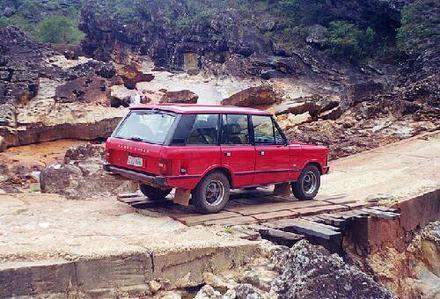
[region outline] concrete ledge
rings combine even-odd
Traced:
[[[203,282],[203,272],[210,272],[216,273],[242,265],[257,251],[257,243],[250,244],[240,245],[199,248],[190,248],[180,251],[168,251],[161,253],[151,253],[147,252],[127,255],[119,255],[103,257],[96,259],[82,259],[74,261],[54,260],[35,262],[14,262],[0,265],[0,298],[24,296],[42,296],[63,297],[70,296],[117,297],[122,294],[141,295],[149,293],[148,282],[154,279],[158,279],[169,282],[167,288],[185,287],[198,285]]]

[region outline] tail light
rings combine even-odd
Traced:
[[[171,160],[161,159],[159,162],[159,171],[161,175],[171,175],[172,173],[172,162]]]

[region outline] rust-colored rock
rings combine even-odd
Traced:
[[[122,78],[125,86],[130,89],[134,89],[136,88],[136,84],[140,82],[149,82],[153,80],[154,79],[154,75],[150,74],[145,74],[137,69],[136,65],[134,64],[130,64],[130,65],[123,67],[119,72],[119,74]]]
[[[198,97],[199,99],[198,95],[191,91],[187,90],[182,90],[180,91],[164,91],[164,94],[160,100],[160,103],[182,103],[193,104],[197,103]]]
[[[273,104],[277,102],[276,96],[274,90],[271,86],[262,85],[257,87],[251,87],[242,91],[241,91],[222,101],[222,105],[232,105],[244,107],[258,107],[265,106]]]
[[[68,82],[58,87],[57,86],[55,100],[62,103],[85,102],[89,102],[100,103],[108,106],[108,100],[109,93],[107,80],[97,76],[89,76],[87,77],[82,77]]]

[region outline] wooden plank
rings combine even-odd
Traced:
[[[312,201],[298,201],[284,202],[268,204],[260,204],[249,206],[245,206],[229,208],[226,208],[227,211],[236,212],[246,216],[255,214],[259,214],[269,212],[273,212],[285,210],[297,211],[295,210],[308,207],[327,206],[332,204],[326,202],[314,200]]]
[[[374,206],[370,208],[372,209],[379,210],[379,211],[395,213],[399,213],[399,210],[394,208],[388,207],[378,206]]]
[[[231,212],[219,212],[221,213],[211,214],[206,215],[204,214],[194,215],[179,217],[178,220],[185,224],[190,226],[194,225],[203,224],[210,221],[214,220],[225,219],[235,217],[241,217],[241,215],[237,213]]]
[[[254,214],[251,216],[262,222],[273,220],[276,220],[286,218],[293,218],[298,216],[299,215],[297,212],[288,210],[280,210],[282,211],[270,212],[268,213]]]
[[[149,199],[143,196],[136,196],[134,197],[120,197],[122,198],[117,197],[117,200],[123,203],[129,204],[137,202],[150,201]]]
[[[357,201],[357,202],[345,204],[345,206],[349,207],[351,209],[355,209],[365,207],[371,207],[377,205],[376,203],[372,202]]]
[[[279,245],[282,245],[290,247],[294,245],[297,242],[305,238],[303,237],[305,236],[297,234],[280,230],[274,229],[268,228],[270,229],[264,229],[260,230],[260,233],[261,237]]]
[[[275,225],[280,229],[284,231],[297,233],[306,235],[307,236],[311,236],[319,238],[326,240],[339,239],[341,238],[341,233],[334,227],[326,225],[321,224],[303,219],[290,219],[288,220],[282,220],[278,221]]]
[[[221,219],[209,221],[204,222],[204,225],[217,225],[230,226],[235,225],[250,224],[257,223],[257,221],[255,218],[248,216],[240,216],[238,217],[229,218],[225,219]]]
[[[339,211],[344,211],[348,210],[348,208],[344,206],[340,205],[329,205],[325,206],[320,206],[303,208],[299,209],[295,209],[294,211],[298,212],[301,216],[305,216],[314,215],[322,213],[334,212]]]
[[[145,209],[154,208],[163,208],[168,207],[174,205],[172,201],[168,200],[150,201],[152,200],[145,200],[143,201],[134,202],[130,203],[130,205],[135,208]]]
[[[352,204],[357,202],[357,200],[353,199],[342,198],[336,199],[327,199],[325,198],[321,200],[334,204],[343,205],[348,204]]]
[[[372,216],[380,218],[385,219],[391,220],[396,219],[400,217],[400,215],[396,213],[386,212],[384,212],[372,209],[365,208],[361,210],[363,211],[370,214]]]
[[[141,195],[138,193],[122,193],[124,194],[119,194],[117,195],[117,199],[129,198],[138,197]]]

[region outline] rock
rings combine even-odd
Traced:
[[[141,102],[145,103],[146,101],[144,96],[140,94],[141,93],[136,90],[131,90],[127,88],[123,85],[115,85],[110,88],[110,94],[111,106],[114,107],[118,107],[122,106],[127,107],[130,105],[132,99],[136,96],[141,96]]]
[[[62,164],[48,166],[41,171],[40,180],[42,192],[49,193],[54,193],[64,195],[70,199],[89,199],[95,196],[111,196],[123,192],[135,192],[138,187],[136,183],[118,178],[107,173],[102,169],[104,148],[100,145],[82,145],[77,148],[69,149],[64,158],[65,162]]]
[[[136,65],[135,64],[131,64],[127,66],[125,66],[119,71],[119,75],[123,78],[124,84],[128,89],[134,89],[136,88],[136,84],[140,82],[149,82],[153,80],[154,76],[151,74],[145,74],[137,69]]]
[[[284,114],[277,116],[277,120],[282,127],[287,129],[291,129],[291,128],[300,124],[301,124],[312,121],[312,118],[309,112],[307,112],[300,114],[296,115],[291,113]]]
[[[8,18],[12,16],[16,13],[16,9],[13,7],[6,7],[3,11],[3,16],[8,17]]]
[[[158,292],[162,287],[162,285],[158,282],[156,280],[152,280],[148,283],[150,291],[154,294]]]
[[[105,105],[109,105],[108,100],[109,91],[108,90],[108,81],[100,77],[93,75],[94,76],[83,77],[70,81],[56,88],[56,92],[55,99],[56,102],[65,103],[81,102],[98,103]]]
[[[209,285],[204,285],[196,295],[194,298],[195,299],[221,299],[222,297],[221,293],[215,290],[214,289],[213,287]]]
[[[301,240],[290,249],[286,258],[278,268],[283,269],[279,277],[275,279],[272,285],[272,290],[278,294],[280,299],[287,298],[393,298],[390,292],[376,282],[370,277],[356,268],[345,263],[342,258],[335,254],[330,254],[324,247],[312,245],[307,240]]]
[[[263,297],[262,292],[261,292],[250,284],[240,284],[233,288],[233,289],[229,290],[224,294],[223,299],[263,299]]]
[[[203,282],[207,285],[209,285],[220,291],[225,291],[228,289],[232,288],[238,284],[233,281],[227,281],[222,277],[220,277],[212,273],[206,272],[208,273],[203,273]]]
[[[316,45],[314,46],[322,47],[326,45],[328,41],[328,32],[327,28],[321,25],[316,24],[314,25],[306,28],[306,30],[308,34],[306,38],[306,42],[309,44]]]
[[[199,99],[198,95],[188,90],[184,90],[180,91],[164,91],[165,93],[160,100],[160,103],[180,103],[193,104],[197,103],[198,97]]]
[[[303,114],[307,112],[313,117],[315,117],[322,113],[335,108],[339,106],[340,101],[339,97],[335,96],[323,96],[316,94],[313,95],[294,99],[285,100],[278,104],[273,107],[274,113],[278,115],[289,113],[296,114]]]
[[[5,140],[1,135],[0,137],[0,152],[2,152],[6,150],[7,148],[7,144]]]
[[[70,50],[65,50],[64,53],[63,52],[65,58],[69,60],[77,60],[78,58],[78,56],[74,51]]]
[[[257,87],[251,87],[242,91],[241,91],[222,101],[222,105],[232,105],[244,107],[254,107],[271,105],[277,102],[277,99],[274,91],[271,86],[262,85]]]

